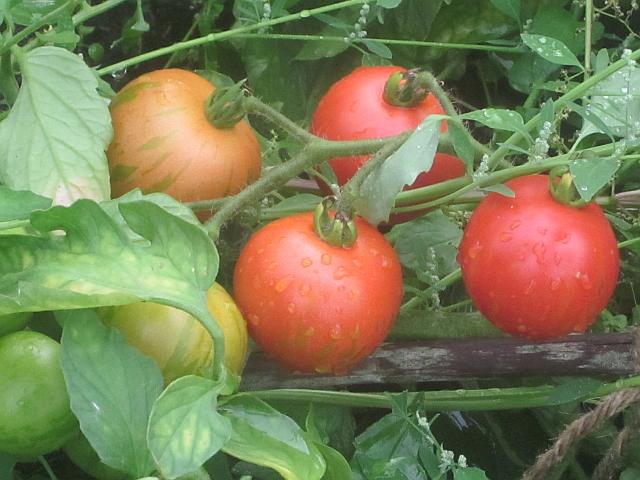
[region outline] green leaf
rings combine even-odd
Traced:
[[[0,222],[15,220],[21,220],[28,219],[33,211],[46,209],[51,206],[51,200],[29,191],[16,191],[0,185]]]
[[[19,25],[25,26],[30,24],[35,20],[49,13],[53,10],[63,5],[68,0],[20,0],[16,1],[10,1],[10,10],[7,16],[11,16],[12,20]],[[70,16],[71,12],[71,8],[67,8],[65,12],[61,13],[59,17]]]
[[[70,204],[74,199],[85,198],[104,201],[110,197],[109,176],[105,151],[111,139],[112,131],[110,116],[105,100],[100,97],[96,90],[98,83],[92,71],[77,55],[58,47],[40,47],[18,57],[22,75],[22,82],[16,103],[5,120],[0,123],[0,181],[9,187],[18,190],[28,190],[53,199],[55,204]]]
[[[602,158],[596,157],[591,158],[584,158],[573,161],[570,165],[570,171],[573,177],[573,181],[580,196],[584,201],[589,201],[606,185],[612,180],[620,165],[618,159],[611,157],[606,157]]]
[[[619,480],[637,480],[640,476],[640,469],[631,467],[624,470],[621,474],[619,478]]]
[[[463,126],[451,121],[448,125],[448,132],[452,142],[455,152],[464,162],[467,168],[472,168],[475,156],[475,151],[467,132]]]
[[[218,451],[230,437],[231,428],[229,420],[218,414],[215,409],[219,387],[214,381],[192,375],[179,378],[171,383],[156,402],[151,413],[147,437],[150,450],[163,478],[173,479],[195,471]]]
[[[502,130],[513,132],[520,132],[532,143],[531,137],[524,127],[524,122],[522,116],[513,110],[489,108],[488,109],[476,110],[462,115],[460,118],[475,121],[493,129]]]
[[[419,456],[421,463],[423,467],[426,471],[431,479],[437,479],[442,476],[442,472],[439,467],[440,461],[434,450],[434,446],[425,443],[420,447],[419,452]]]
[[[437,263],[437,271],[444,276],[456,269],[458,265],[456,260],[457,248],[463,232],[458,225],[446,216],[439,209],[412,221],[394,226],[388,236],[389,241],[393,244],[401,262],[404,266],[412,270],[421,272],[429,270],[431,259],[428,250],[433,248]]]
[[[350,457],[353,452],[353,442],[355,435],[356,424],[354,416],[350,408],[341,406],[316,403],[310,405],[305,421],[305,427],[308,433],[321,442],[329,445],[337,450],[346,456]]]
[[[467,467],[465,468],[459,468],[454,471],[454,480],[488,480],[488,479],[484,471],[478,468],[474,467]]]
[[[393,55],[391,49],[381,42],[368,39],[366,38],[362,40],[365,45],[370,52],[383,58],[387,59],[391,59]]]
[[[578,143],[587,136],[594,133],[602,133],[608,136],[613,141],[614,132],[601,117],[599,113],[595,113],[593,107],[585,108],[573,102],[566,102],[566,105],[583,118],[583,127],[577,141]]]
[[[59,45],[61,46],[65,44],[71,44],[75,45],[80,39],[79,35],[72,31],[59,31],[54,30],[44,33],[36,32],[36,36],[42,43]]]
[[[586,397],[600,387],[603,383],[603,381],[587,377],[579,378],[571,379],[557,386],[549,395],[546,401],[547,405],[559,405],[582,399]]]
[[[268,209],[269,214],[287,215],[303,211],[309,211],[314,210],[317,205],[321,202],[322,197],[313,194],[305,193],[300,193],[287,198]]]
[[[0,453],[0,478],[7,479],[13,479],[13,470],[16,463],[16,460],[9,456],[2,453]]]
[[[231,437],[222,450],[235,458],[274,469],[287,480],[320,480],[324,475],[326,464],[321,454],[312,442],[306,440],[303,432],[295,422],[260,400],[248,394],[242,394],[231,398],[218,409],[219,413],[231,421],[232,429]]]
[[[153,403],[163,390],[162,373],[153,361],[128,344],[119,332],[104,325],[91,309],[58,313],[64,321],[62,340],[61,361],[72,410],[79,421],[81,429],[104,464],[138,478],[153,472],[154,464],[146,442],[147,423]]]
[[[326,471],[321,480],[352,480],[352,471],[346,459],[336,450],[328,446],[318,442],[314,442],[315,447],[321,452],[326,464]]]
[[[497,193],[507,197],[514,198],[515,194],[510,188],[503,184],[497,184],[489,186],[482,188],[482,191],[489,192]]]
[[[376,3],[377,6],[388,9],[393,9],[397,7],[401,4],[402,0],[377,0]]]
[[[506,15],[512,18],[518,22],[520,22],[521,4],[521,0],[490,0],[494,7]]]
[[[542,130],[544,124],[548,122],[553,126],[555,121],[555,110],[554,103],[552,99],[547,99],[541,108],[540,112],[539,129]]]
[[[522,33],[521,37],[524,43],[533,51],[546,60],[554,64],[563,65],[576,66],[583,69],[583,66],[571,50],[561,41],[544,35],[528,34]]]
[[[347,49],[350,44],[343,40],[326,40],[321,42],[313,41],[304,42],[302,47],[295,57],[296,60],[317,60],[323,58],[331,58],[341,53]],[[331,25],[326,25],[317,35],[331,37],[331,36],[344,37],[345,33],[344,29]]]
[[[593,67],[594,69],[594,73],[598,73],[607,68],[610,62],[609,53],[606,48],[601,48],[597,53]]]
[[[436,151],[440,132],[439,128],[441,119],[439,116],[433,115],[426,118],[415,130],[403,145],[364,180],[354,202],[356,211],[374,225],[387,220],[394,203],[395,197],[405,185],[411,185],[420,173],[431,168]]]

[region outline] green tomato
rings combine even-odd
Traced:
[[[0,336],[4,335],[21,330],[26,326],[30,319],[32,314],[29,312],[25,312],[23,313],[16,313],[4,315],[0,316]]]
[[[99,314],[105,323],[119,330],[129,344],[135,347],[154,360],[161,370],[166,384],[182,376],[190,374],[204,375],[211,366],[213,357],[213,341],[206,329],[193,317],[184,311],[167,306],[148,302],[140,302],[132,304],[99,309]],[[207,299],[209,310],[217,321],[225,338],[225,354],[224,363],[231,372],[240,375],[244,366],[247,353],[248,337],[246,323],[233,299],[217,282],[207,291]]]
[[[0,452],[7,454],[20,460],[29,460],[58,449],[77,431],[77,422],[71,411],[60,364],[60,344],[43,334],[31,331],[20,331],[0,337],[0,420]]]

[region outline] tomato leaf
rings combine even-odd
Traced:
[[[104,325],[92,310],[58,312],[64,323],[62,339],[61,361],[72,410],[80,422],[80,428],[104,464],[137,477],[142,477],[153,471],[155,465],[147,447],[146,436],[147,424],[152,405],[163,389],[163,382],[160,370],[152,360],[127,344],[119,332]]]
[[[321,452],[326,464],[326,471],[321,480],[353,480],[353,474],[349,465],[345,458],[336,450],[319,442],[314,442],[315,447]]]
[[[387,59],[391,59],[393,55],[391,49],[381,42],[368,39],[364,38],[362,41],[370,52],[382,58]]]
[[[218,410],[220,414],[230,420],[232,428],[231,437],[222,450],[235,458],[274,469],[287,480],[319,480],[323,477],[326,467],[324,458],[312,442],[305,439],[304,433],[295,422],[252,395],[242,394],[234,397],[225,402]]]
[[[53,199],[55,204],[70,204],[74,199],[85,198],[104,201],[110,197],[109,178],[105,150],[111,140],[112,130],[107,103],[97,93],[98,82],[90,69],[79,56],[61,48],[48,46],[38,48],[18,57],[22,75],[22,82],[16,102],[6,119],[0,123],[0,181],[9,187],[18,190],[28,190]]]
[[[573,181],[580,196],[584,201],[589,201],[606,185],[610,182],[620,166],[618,159],[611,157],[590,157],[575,160],[570,165],[570,171],[573,177]]]
[[[305,419],[305,427],[308,433],[321,442],[331,446],[346,456],[351,456],[353,452],[353,443],[356,425],[354,416],[350,408],[346,407],[316,403],[312,403]]]
[[[51,205],[51,200],[29,191],[16,191],[0,185],[0,222],[15,220],[21,220],[28,219],[33,211],[37,210],[48,209]]]
[[[520,22],[521,4],[521,0],[490,0],[494,7],[506,15],[512,18],[518,22]]]
[[[420,173],[431,168],[437,147],[440,133],[439,129],[441,117],[432,114],[424,120],[415,130],[403,145],[364,180],[354,202],[356,211],[374,225],[387,220],[394,203],[395,197],[405,185],[411,185]]]
[[[497,193],[507,197],[514,198],[515,194],[509,187],[504,184],[497,184],[489,186],[482,188],[482,191]]]
[[[464,162],[468,169],[473,167],[475,152],[474,148],[464,127],[453,122],[448,124],[448,132],[452,142],[455,152]]]
[[[534,143],[529,133],[525,130],[522,116],[515,111],[503,109],[488,108],[474,111],[463,114],[460,118],[475,121],[493,129],[502,130],[521,133],[530,143]]]
[[[557,386],[549,395],[546,401],[547,405],[559,405],[579,400],[588,396],[602,385],[602,381],[595,379],[586,377],[584,378],[579,378],[571,379]]]
[[[230,422],[215,411],[216,403],[219,387],[215,382],[201,377],[190,375],[178,379],[171,383],[156,402],[152,409],[147,436],[150,450],[163,478],[173,479],[195,471],[219,450],[230,437],[231,429]]]
[[[454,480],[488,480],[488,479],[484,471],[478,468],[474,467],[466,467],[464,468],[459,468],[454,471]]]
[[[573,52],[561,41],[547,36],[534,34],[528,34],[522,33],[521,37],[524,43],[533,51],[549,62],[561,65],[576,66],[582,69],[584,68]]]

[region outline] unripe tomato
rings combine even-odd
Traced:
[[[0,452],[4,453],[21,460],[29,460],[58,449],[77,431],[77,422],[71,410],[60,363],[60,344],[43,334],[31,331],[19,331],[0,337]]]
[[[548,177],[543,174],[517,178],[505,183],[515,194],[515,199],[495,193],[489,194],[475,210],[464,232],[458,255],[465,285],[473,302],[483,315],[501,329],[511,334],[536,339],[543,339],[573,332],[584,332],[608,302],[615,288],[619,272],[619,254],[614,233],[600,207],[593,203],[581,208],[570,207],[555,200],[549,192]]]
[[[400,107],[388,103],[383,96],[385,84],[391,74],[406,69],[396,66],[371,66],[358,68],[335,83],[321,99],[313,116],[310,131],[318,136],[332,140],[358,140],[379,138],[396,135],[415,128],[429,115],[445,113],[442,107],[433,94],[428,94],[424,100],[414,107]],[[431,169],[420,174],[412,185],[405,189],[418,188],[465,175],[465,166],[462,160],[454,156],[441,153],[436,153]],[[371,156],[364,155],[329,159],[329,163],[336,176],[339,185],[344,185]],[[399,223],[414,217],[420,213],[392,217],[392,223]],[[326,186],[320,182],[320,187],[326,191]],[[446,131],[446,126],[443,122],[441,129]]]
[[[205,328],[194,317],[179,309],[149,302],[141,302],[132,304],[104,308],[99,310],[100,315],[105,323],[119,330],[130,344],[154,360],[161,370],[166,384],[182,376],[190,374],[203,374],[211,364],[213,357],[213,340]],[[224,363],[231,372],[240,375],[246,362],[248,338],[245,321],[230,295],[216,282],[207,293],[207,300],[209,309],[220,326],[225,338],[225,354]]]
[[[163,191],[181,201],[192,201],[216,198],[234,194],[259,177],[261,165],[260,150],[256,136],[246,121],[241,121],[231,128],[215,128],[205,116],[205,102],[214,89],[213,85],[195,73],[178,69],[165,69],[144,74],[126,85],[112,100],[110,108],[115,133],[107,152],[111,176],[112,194],[118,196],[139,187],[144,193]]]
[[[234,296],[248,323],[249,333],[266,353],[291,370],[343,374],[369,354],[383,341],[397,315],[402,297],[403,285],[400,263],[392,247],[376,229],[360,219],[356,219],[357,239],[353,246],[346,248],[332,246],[321,239],[314,230],[313,214],[309,212],[279,219],[265,226],[254,234],[241,252],[234,271]]]
[[[22,329],[26,326],[30,319],[32,315],[30,312],[24,312],[4,315],[0,315],[0,336],[17,331]]]

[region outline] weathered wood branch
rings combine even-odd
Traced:
[[[383,384],[390,388],[419,382],[448,381],[471,379],[537,376],[587,376],[618,377],[635,373],[632,353],[634,346],[633,334],[622,333],[618,334],[595,334],[575,335],[538,343],[516,338],[486,338],[393,342],[385,343],[346,376],[321,375],[308,375],[286,371],[267,358],[262,352],[254,352],[251,356],[244,374],[242,386],[244,390],[279,388],[325,388]]]

